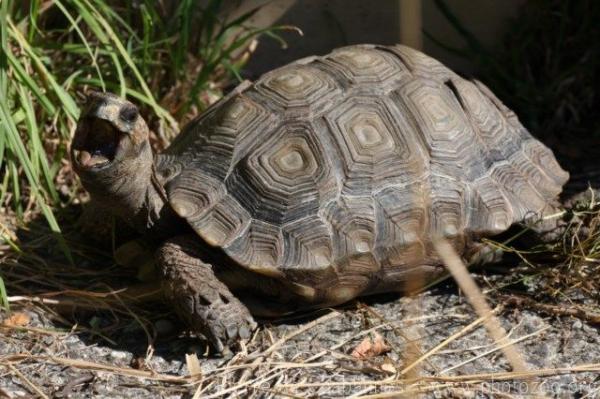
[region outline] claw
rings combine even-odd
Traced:
[[[238,333],[240,338],[244,339],[248,339],[250,336],[250,330],[244,326],[242,326],[241,328],[240,326]]]
[[[218,353],[223,353],[229,347],[224,346],[220,339],[216,338],[212,339],[214,340],[211,340],[215,350]]]
[[[252,317],[250,317],[245,320],[249,323],[249,324],[252,331],[254,331],[258,326],[258,325]]]
[[[226,332],[229,339],[235,339],[237,334],[238,330],[236,325],[230,325],[226,327]]]
[[[225,359],[229,359],[233,357],[234,356],[234,352],[228,347],[225,347],[220,353],[221,357]]]

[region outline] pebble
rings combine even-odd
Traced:
[[[111,351],[109,355],[111,359],[115,360],[119,360],[124,361],[128,359],[130,355],[130,353],[122,351]]]

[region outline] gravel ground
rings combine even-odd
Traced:
[[[265,323],[242,352],[228,359],[205,356],[206,346],[202,339],[186,335],[172,315],[153,322],[158,334],[152,354],[148,355],[145,335],[132,318],[130,328],[108,340],[87,332],[74,332],[57,322],[53,312],[29,305],[14,306],[12,310],[30,316],[24,330],[13,328],[0,328],[0,397],[18,398],[35,396],[37,390],[53,398],[172,398],[191,397],[201,387],[201,397],[346,397],[353,395],[383,397],[383,393],[407,389],[406,385],[388,381],[419,376],[463,376],[486,373],[500,373],[511,370],[502,353],[496,350],[484,328],[480,326],[453,340],[401,378],[397,373],[416,358],[478,318],[450,282],[411,299],[392,296],[379,297],[329,313],[308,316],[301,320],[290,320],[274,325]],[[598,329],[578,319],[550,317],[525,310],[510,309],[500,313],[500,319],[512,339],[519,340],[518,347],[531,369],[571,368],[582,364],[597,364],[593,372],[558,371],[538,379],[548,396],[561,398],[600,397],[600,333]],[[421,387],[439,385],[437,389],[426,389],[425,397],[503,397],[504,393],[516,398],[526,393],[523,381],[503,381],[486,376],[485,381],[451,385],[448,381],[421,381]],[[362,361],[349,355],[357,344],[375,331],[380,332],[391,351]],[[197,380],[176,378],[190,376],[185,356],[196,353],[203,375]],[[91,324],[102,325],[112,318],[99,312]],[[273,346],[279,339],[296,333],[291,338]],[[121,369],[98,369],[98,364]],[[133,372],[146,373],[142,376],[127,376]]]
[[[0,247],[0,263],[9,294],[13,295],[11,315],[0,309],[0,398],[50,397],[55,398],[192,398],[265,397],[398,397],[413,398],[418,388],[427,397],[529,397],[524,380],[511,373],[507,360],[480,323],[465,331],[478,317],[450,280],[412,298],[391,295],[368,298],[339,309],[277,321],[265,321],[247,345],[233,357],[216,357],[207,352],[207,344],[202,338],[189,335],[170,309],[160,303],[131,304],[121,303],[102,311],[88,309],[104,300],[91,294],[136,283],[136,272],[115,265],[108,249],[81,240],[79,230],[67,231],[66,236],[75,257],[73,265],[66,260],[44,223],[30,223],[28,228],[16,232],[23,254],[17,254],[5,245]],[[546,370],[535,373],[536,381],[549,397],[570,398],[600,398],[600,332],[597,326],[578,318],[562,317],[515,307],[499,310],[499,319],[531,370]],[[521,280],[514,271],[507,273],[502,266],[485,266],[474,273],[480,287],[501,287]],[[364,359],[358,359],[350,354],[367,337],[373,338],[379,333],[390,350]],[[44,294],[49,301],[61,295],[76,299],[77,309],[31,302],[30,297]],[[591,293],[572,300],[591,309],[598,309],[597,294]],[[405,373],[405,368],[445,340],[450,341]],[[542,292],[530,277],[528,283],[519,285],[522,293]],[[461,336],[449,338],[462,331]]]

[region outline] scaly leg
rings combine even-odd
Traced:
[[[257,327],[249,311],[231,292],[227,286],[217,279],[213,270],[215,266],[203,262],[200,257],[197,237],[179,236],[166,241],[159,249],[156,256],[157,262],[162,278],[162,284],[167,298],[174,307],[179,316],[189,324],[193,330],[204,334],[219,353],[243,340],[249,338],[252,331]]]

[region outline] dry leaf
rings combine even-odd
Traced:
[[[22,327],[28,325],[30,321],[30,317],[25,313],[21,312],[14,312],[7,318],[3,321],[3,324],[7,326],[14,327]]]
[[[369,337],[365,337],[361,343],[357,345],[354,349],[351,354],[354,357],[358,359],[366,359],[380,355],[389,351],[390,347],[386,344],[382,336],[376,332],[373,335],[373,340]]]

